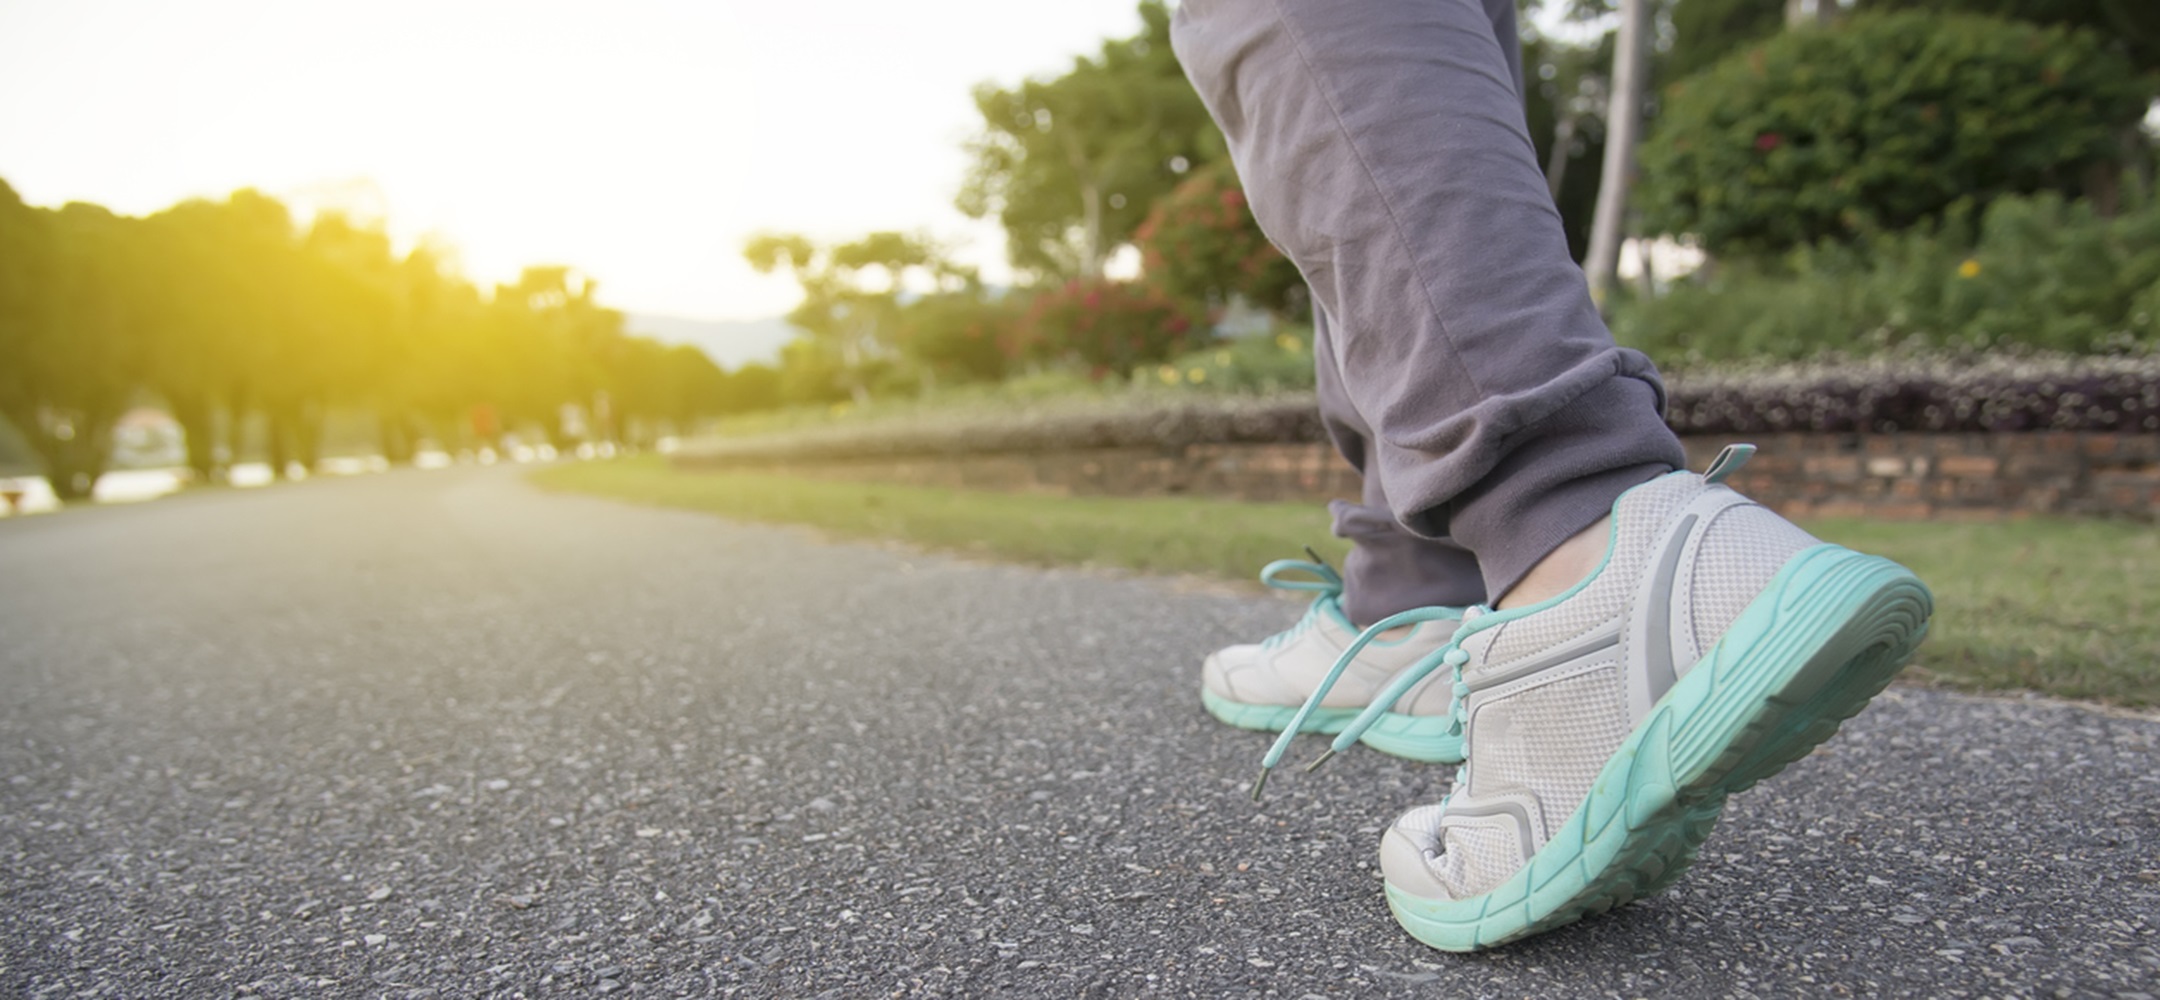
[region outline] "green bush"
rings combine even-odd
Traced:
[[[1310,327],[1284,327],[1269,335],[1246,336],[1223,340],[1211,346],[1173,358],[1153,368],[1135,373],[1135,383],[1154,383],[1203,391],[1260,394],[1312,389],[1315,381]]]
[[[995,381],[1004,377],[1022,346],[1022,302],[1015,296],[991,299],[976,288],[927,295],[903,306],[895,340],[899,350],[947,381]]]
[[[2154,93],[2154,82],[2083,32],[1971,16],[1899,14],[1858,17],[1835,29],[1787,31],[1668,88],[1656,130],[1641,150],[1641,207],[1648,232],[1694,233],[1711,253],[1779,251],[1821,241],[1902,229],[1936,216],[1961,199],[1983,203],[2005,194],[2074,189],[2086,169],[2118,158]]]
[[[1803,360],[1827,353],[1866,355],[1893,349],[1970,350],[2023,347],[2075,353],[2107,352],[2137,345],[2160,345],[2160,207],[2145,203],[2113,218],[2100,218],[2088,204],[2045,195],[1996,199],[1975,223],[1970,205],[1954,206],[1942,221],[1852,244],[1825,243],[1788,254],[1781,261],[1721,263],[1707,278],[1682,284],[1661,297],[1620,302],[1611,319],[1616,337],[1669,365],[1744,358]]]

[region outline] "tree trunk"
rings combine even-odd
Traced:
[[[1556,204],[1562,192],[1569,159],[1569,148],[1577,126],[1578,115],[1571,106],[1562,112],[1556,124],[1553,141],[1546,169],[1549,191]]]
[[[270,471],[273,479],[285,480],[293,455],[294,433],[294,421],[287,405],[274,404],[266,407]]]
[[[378,412],[378,448],[386,462],[395,465],[409,464],[414,450],[411,420],[407,415],[400,413]]]
[[[109,412],[95,410],[75,412],[57,420],[33,421],[27,426],[17,426],[44,462],[46,477],[57,498],[63,501],[79,501],[90,497],[110,458],[111,433],[119,412],[115,409]]]
[[[1620,247],[1625,235],[1625,223],[1640,130],[1645,83],[1644,43],[1647,39],[1648,0],[1621,0],[1621,20],[1616,41],[1600,188],[1584,267],[1593,298],[1603,310],[1609,288],[1615,276]]]
[[[1083,205],[1083,275],[1088,278],[1098,278],[1102,275],[1105,259],[1102,247],[1103,222],[1102,217],[1102,197],[1099,188],[1094,183],[1086,183],[1081,190]]]
[[[175,420],[182,427],[186,451],[186,462],[196,484],[212,482],[217,471],[216,450],[216,432],[214,412],[208,400],[199,394],[167,392],[166,396]]]
[[[1098,172],[1092,169],[1071,131],[1067,130],[1062,133],[1069,162],[1079,182],[1083,213],[1082,277],[1100,278],[1106,259],[1106,251],[1103,245],[1103,196],[1096,179]]]
[[[322,405],[303,402],[295,406],[295,457],[310,475],[320,471],[326,412]]]
[[[249,413],[244,395],[237,389],[230,394],[226,407],[226,435],[224,473],[222,478],[229,479],[231,467],[241,463],[246,452]]]
[[[1828,25],[1835,21],[1838,11],[1837,0],[1785,0],[1784,13],[1785,24],[1788,29],[1806,26],[1811,24]]]

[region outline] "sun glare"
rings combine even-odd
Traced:
[[[754,274],[739,253],[750,232],[780,228],[834,239],[877,229],[920,231],[965,245],[959,257],[998,277],[1004,253],[996,227],[967,220],[950,206],[965,164],[960,144],[973,128],[972,84],[1061,71],[1070,56],[1134,25],[1131,0],[1039,7],[969,0],[903,5],[872,3],[276,3],[263,0],[178,4],[92,1],[0,7],[0,174],[34,205],[89,200],[128,214],[150,214],[179,200],[255,186],[304,212],[324,208],[383,222],[400,245],[451,245],[463,270],[479,282],[511,281],[526,264],[568,263],[601,280],[608,303],[635,313],[742,319],[782,313],[799,293],[788,279]]]

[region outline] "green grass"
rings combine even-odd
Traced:
[[[1822,538],[1896,559],[1914,570],[1936,590],[1938,614],[1910,678],[1976,690],[2025,690],[2134,707],[2160,706],[2160,528],[2110,521],[2034,519],[1986,524],[1896,523],[1838,520],[1805,524]],[[1076,498],[972,492],[731,473],[677,473],[656,457],[561,465],[534,474],[541,486],[751,520],[807,525],[841,537],[899,540],[930,547],[1036,564],[1097,566],[1248,581],[1270,559],[1297,556],[1306,544],[1337,563],[1347,546],[1328,534],[1328,516],[1317,504],[1264,504],[1193,498]]]
[[[1200,499],[1077,498],[976,492],[802,479],[771,475],[674,471],[659,458],[556,465],[533,474],[539,485],[650,504],[698,510],[746,520],[803,524],[843,537],[895,539],[936,548],[1042,565],[1085,565],[1246,580],[1270,559],[1297,556],[1307,544],[1337,563],[1348,545],[1330,535],[1327,512],[1314,504],[1256,504]]]
[[[2160,527],[2118,521],[2035,518],[1994,523],[1924,523],[1839,520],[1808,522],[1805,526],[1824,539],[1893,558],[1915,571],[1935,591],[1938,611],[1914,671],[1919,677],[1959,687],[1992,690],[2027,690],[2136,707],[2160,706]]]

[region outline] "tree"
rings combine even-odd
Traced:
[[[1055,79],[1026,81],[1010,89],[984,84],[974,94],[984,129],[966,147],[973,162],[956,205],[975,218],[995,216],[1006,232],[1011,260],[1017,269],[1050,279],[1099,276],[1106,260],[1140,226],[1153,202],[1177,184],[1185,171],[1225,157],[1224,142],[1173,56],[1169,40],[1169,12],[1160,0],[1147,0],[1138,7],[1144,29],[1135,37],[1105,41],[1096,56],[1077,58],[1069,71]]]
[[[161,398],[186,431],[189,467],[204,481],[244,454],[243,429],[262,417],[272,468],[313,467],[321,457],[325,419],[331,410],[376,416],[385,457],[408,460],[425,433],[449,448],[475,437],[487,444],[504,430],[539,425],[558,446],[573,443],[566,414],[587,416],[590,436],[626,440],[663,423],[679,425],[719,405],[721,374],[702,355],[667,350],[625,335],[622,314],[599,303],[595,281],[564,266],[532,268],[488,298],[451,268],[446,251],[424,245],[399,257],[380,228],[325,214],[299,230],[284,205],[255,191],[187,201],[140,220],[79,204],[52,211],[29,206],[0,181],[0,410],[39,455],[58,494],[68,499],[88,494],[106,464],[112,425],[145,389]]]
[[[1654,74],[1660,82],[1669,84],[1709,67],[1733,51],[1777,34],[1785,24],[1787,0],[1683,0],[1670,5],[1669,17],[1672,29],[1671,46],[1658,58]]]
[[[746,413],[778,408],[783,402],[781,369],[766,365],[752,363],[726,374],[723,382],[716,387],[718,391],[716,413]]]
[[[2090,168],[2121,157],[2120,133],[2144,116],[2154,83],[2085,33],[1979,17],[1902,14],[1856,17],[1833,29],[1782,33],[1668,90],[1659,129],[1643,150],[1644,210],[1650,231],[1695,234],[1711,252],[1777,252],[1794,246],[1907,228],[1965,200],[1979,206],[2002,194],[2076,190]]]
[[[1912,12],[1983,15],[2041,25],[2088,29],[2106,47],[2126,55],[2139,70],[2147,73],[2160,68],[2160,5],[2146,0],[1858,0],[1858,10],[1871,13]]]
[[[9,261],[0,267],[0,411],[37,452],[55,494],[65,501],[89,497],[109,463],[112,430],[145,370],[145,318],[150,311],[147,289],[141,278],[146,239],[140,224],[94,205],[72,203],[55,212],[27,207],[10,187],[0,184],[0,248],[8,252]]]
[[[143,261],[144,277],[159,305],[150,320],[148,386],[160,395],[185,434],[189,468],[204,482],[223,476],[224,462],[238,458],[245,415],[261,401],[261,393],[285,376],[278,368],[279,341],[307,304],[300,296],[298,253],[292,218],[283,204],[254,190],[240,190],[220,202],[194,198],[145,219],[155,250]],[[221,423],[231,436],[221,448],[217,433]]]
[[[508,375],[497,384],[504,412],[512,418],[539,425],[558,449],[575,443],[576,437],[566,419],[565,408],[589,421],[585,436],[612,430],[607,376],[624,340],[622,313],[597,303],[597,281],[569,267],[554,265],[525,268],[514,285],[498,286],[491,307],[497,341],[491,351]]]
[[[1643,121],[1643,104],[1646,91],[1646,46],[1649,24],[1648,0],[1620,0],[1621,20],[1616,37],[1599,193],[1584,267],[1593,299],[1603,304],[1607,288],[1615,274],[1620,246],[1625,234],[1629,196],[1634,181],[1636,149]]]
[[[1301,316],[1310,305],[1301,273],[1261,232],[1231,166],[1226,160],[1200,169],[1156,203],[1133,238],[1142,251],[1145,280],[1204,314],[1221,308],[1239,297],[1282,318]]]
[[[937,247],[925,238],[890,232],[875,232],[854,241],[821,247],[801,235],[770,233],[754,235],[745,245],[744,258],[762,274],[787,270],[802,288],[803,300],[787,315],[787,321],[814,342],[814,352],[798,352],[799,363],[808,364],[813,353],[820,356],[813,369],[831,375],[854,402],[868,402],[878,370],[889,368],[900,324],[900,301],[910,277],[947,291],[974,281],[973,274],[944,260]]]

